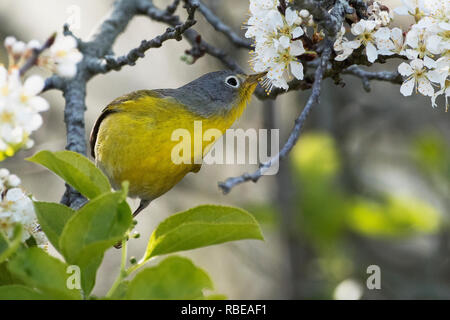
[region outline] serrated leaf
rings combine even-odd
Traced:
[[[165,259],[157,266],[145,269],[138,273],[129,284],[126,298],[130,300],[165,299],[196,299],[203,298],[203,289],[213,289],[213,285],[210,278],[205,271],[195,266],[189,259],[183,257],[173,256]]]
[[[130,228],[132,220],[131,210],[125,201],[126,191],[108,192],[92,200],[82,207],[66,224],[62,232],[59,243],[59,247],[67,262],[80,266],[82,277],[82,286],[86,294],[89,294],[95,283],[95,278],[96,272],[102,261],[104,252],[123,238],[126,231]]]
[[[162,222],[153,233],[149,241],[144,260],[158,255],[197,248],[236,240],[249,239],[263,239],[259,225],[252,215],[240,208],[211,205],[202,205],[171,216]]]
[[[25,283],[27,286],[39,289],[47,295],[55,299],[81,299],[81,294],[79,290],[74,289],[72,290],[67,287],[67,280],[68,276],[67,272],[67,265],[61,261],[49,255],[41,249],[35,247],[19,251],[8,264],[8,271]]]
[[[21,285],[7,285],[5,286],[0,286],[0,300],[44,300],[49,298],[43,294],[36,291],[28,287]]]
[[[49,240],[59,252],[59,240],[65,225],[71,217],[75,214],[74,210],[64,205],[57,203],[43,202],[39,202],[35,201],[34,204],[35,211],[40,225],[42,229],[45,233]]]
[[[71,151],[64,151],[52,152],[44,150],[27,159],[28,160],[40,164],[44,166],[62,178],[66,182],[88,198],[92,199],[102,194],[111,190],[110,184],[106,176],[88,159],[82,155]]]

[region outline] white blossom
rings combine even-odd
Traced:
[[[48,109],[49,106],[46,100],[38,95],[42,90],[44,85],[44,81],[40,76],[34,75],[28,77],[23,84],[16,68],[8,72],[3,66],[0,66],[0,160],[8,156],[12,156],[16,150],[24,146],[30,146],[30,136],[32,132],[39,128],[42,124],[42,118],[39,113]]]
[[[76,40],[72,37],[66,36],[58,36],[55,40],[54,44],[50,48],[50,56],[49,58],[52,63],[54,63],[56,73],[64,77],[73,77],[76,73],[76,64],[82,60],[82,54],[78,51],[77,46]]]
[[[448,99],[450,95],[450,80],[447,79],[445,82],[444,86],[433,95],[431,99],[432,99],[432,106],[435,107],[437,106],[436,99],[441,95],[443,95],[445,99],[445,108],[446,112],[447,112],[449,108],[449,104]]]
[[[361,20],[358,22],[353,24],[351,28],[351,33],[355,36],[354,40],[349,41],[345,38],[343,38],[342,42],[335,45],[335,48],[342,49],[343,52],[338,56],[336,60],[344,60],[354,51],[352,50],[359,48],[362,44],[365,48],[366,54],[369,62],[374,63],[378,56],[378,50],[376,46],[379,43],[388,42],[390,37],[390,32],[388,28],[384,27],[376,29],[377,24],[376,21],[370,20]]]
[[[32,200],[20,187],[21,180],[15,175],[10,174],[7,169],[2,168],[0,171],[0,190],[1,194],[0,203],[0,232],[9,239],[13,238],[15,229],[18,224],[22,225],[23,229],[21,241],[25,243],[32,235],[39,247],[46,249],[48,245],[48,241],[44,233],[38,230],[39,228]]]
[[[419,59],[415,59],[408,64],[404,62],[398,66],[398,71],[402,76],[406,77],[406,79],[401,86],[400,91],[404,96],[409,96],[412,94],[414,87],[422,94],[426,96],[434,96],[434,90],[430,81],[427,69],[424,65],[423,61]]]
[[[436,61],[436,68],[428,72],[428,78],[433,82],[437,84],[440,88],[432,97],[432,106],[435,107],[437,106],[436,100],[440,95],[444,95],[445,99],[445,108],[448,112],[448,98],[450,95],[450,78],[449,80],[450,72],[450,56],[444,56]]]
[[[384,55],[391,55],[396,54],[400,55],[405,56],[406,54],[405,50],[406,46],[405,40],[403,35],[403,31],[399,28],[395,27],[396,28],[390,29],[390,39],[378,41],[377,45],[378,47],[378,53]]]
[[[300,37],[305,34],[302,17],[299,12],[291,8],[287,8],[283,14],[277,9],[278,1],[262,0],[250,0],[250,11],[251,15],[247,23],[247,30],[245,36],[248,38],[254,38],[255,42],[255,49],[252,53],[252,58],[250,62],[255,72],[268,72],[263,83],[270,91],[272,87],[288,88],[287,82],[292,78],[303,79],[303,66],[298,57],[306,52]],[[306,15],[304,11],[302,16],[310,17],[310,14]]]
[[[413,60],[417,58],[423,59],[427,59],[428,62],[430,62],[429,60],[433,58],[435,54],[439,54],[439,52],[432,49],[433,47],[430,43],[430,39],[428,36],[427,29],[421,28],[413,27],[406,36],[406,44],[410,47],[405,50],[406,54],[409,59]]]
[[[402,6],[395,9],[394,12],[399,15],[411,15],[417,17],[418,19],[424,14],[423,11],[425,8],[423,3],[430,0],[402,0]]]
[[[341,26],[340,32],[338,34],[336,40],[334,44],[334,49],[338,54],[335,58],[335,60],[340,61],[342,61],[348,58],[353,52],[356,49],[360,46],[360,43],[356,42],[350,41],[345,37],[344,36],[346,31],[344,26]]]

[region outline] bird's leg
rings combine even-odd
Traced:
[[[141,199],[140,203],[138,207],[133,213],[133,218],[135,217],[151,203],[151,200],[147,200]],[[114,245],[114,246],[116,249],[120,249],[122,246],[122,241],[119,242]]]
[[[135,217],[151,203],[151,200],[147,200],[141,199],[140,203],[137,209],[134,211],[133,216],[134,217]]]

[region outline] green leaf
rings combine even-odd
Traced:
[[[5,235],[1,232],[0,233],[0,255],[4,252],[9,248],[9,242]]]
[[[21,285],[9,285],[5,286],[0,286],[0,300],[40,300],[49,299],[48,297],[28,287]]]
[[[59,243],[59,247],[63,255],[69,263],[80,266],[82,277],[82,286],[86,294],[89,294],[95,283],[95,278],[96,272],[102,261],[104,252],[123,238],[126,232],[131,227],[132,217],[131,211],[125,200],[127,190],[116,192],[109,192],[98,197],[92,200],[85,205],[72,216],[66,224],[62,232]]]
[[[130,283],[127,291],[126,298],[132,300],[160,299],[196,299],[203,298],[203,289],[213,289],[213,285],[207,273],[193,264],[189,259],[177,256],[173,256],[165,259],[157,266],[145,269],[138,273]]]
[[[418,199],[406,197],[397,197],[389,196],[383,201],[377,202],[362,198],[357,200],[349,213],[348,222],[350,227],[356,231],[369,236],[380,237],[402,237],[415,235],[421,233],[434,233],[438,230],[440,223],[440,214],[434,207]]]
[[[77,153],[69,151],[64,151],[52,152],[43,150],[39,152],[27,160],[43,165],[56,174],[86,197],[91,199],[103,193],[110,191],[111,187],[109,182],[105,175],[87,158]]]
[[[62,233],[64,227],[68,220],[75,214],[74,210],[64,205],[57,203],[43,202],[39,202],[35,201],[34,204],[36,214],[39,222],[42,229],[45,233],[49,240],[59,252],[59,240]]]
[[[239,208],[211,205],[202,205],[174,215],[168,218],[159,225],[153,233],[149,241],[144,260],[148,259],[155,256],[179,251],[193,249],[226,242],[231,241],[245,239],[263,239],[259,226],[255,219],[247,212]]]
[[[8,262],[6,261],[7,262],[0,263],[0,286],[18,284],[22,284],[22,281],[21,281],[16,277],[9,272],[8,267]]]
[[[15,228],[14,226],[13,236],[12,240],[7,239],[5,235],[4,234],[0,232],[0,263],[4,261],[17,251],[22,241],[23,228],[21,224],[16,224]]]
[[[19,251],[9,263],[8,268],[9,272],[21,280],[28,286],[39,289],[47,295],[55,299],[81,299],[80,291],[75,289],[72,290],[67,287],[67,279],[69,275],[66,273],[67,269],[67,265],[61,261],[49,255],[41,249],[35,247]]]

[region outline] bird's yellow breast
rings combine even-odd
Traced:
[[[194,121],[201,121],[203,132],[212,128],[217,129],[223,134],[244,111],[248,99],[244,99],[224,115],[208,117],[202,117],[189,111],[182,105],[172,98],[160,98],[152,96],[145,96],[138,99],[128,100],[111,106],[114,112],[109,113],[100,124],[95,145],[95,151],[96,163],[110,179],[114,187],[119,187],[122,181],[128,180],[130,184],[130,196],[151,200],[165,193],[181,180],[187,173],[198,170],[200,165],[194,163],[194,158],[200,156],[193,146],[194,140]],[[191,163],[175,164],[172,158],[172,150],[181,141],[172,141],[172,133],[179,128],[189,131],[191,138]],[[210,141],[202,144],[200,158],[212,145]]]

